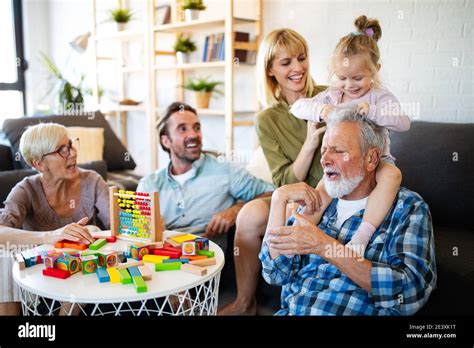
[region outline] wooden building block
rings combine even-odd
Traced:
[[[110,278],[109,274],[106,269],[107,268],[101,268],[97,269],[97,276],[99,280],[100,283],[110,282]]]
[[[80,251],[87,249],[88,247],[86,244],[77,242],[69,241],[65,240],[62,242],[63,248],[68,248],[78,250],[82,250]]]
[[[141,265],[143,266],[138,266],[140,273],[144,280],[151,280],[152,278],[152,274],[150,270],[146,265]]]
[[[21,254],[22,253],[17,253],[16,255],[16,259],[18,263],[19,267],[20,270],[24,270],[26,268],[25,263],[25,261]]]
[[[107,243],[106,240],[101,238],[102,239],[98,239],[89,245],[89,249],[93,250],[97,250],[104,246]]]
[[[190,261],[189,263],[194,265],[202,267],[211,266],[216,264],[216,260],[213,258],[206,258],[206,259]]]
[[[125,269],[131,267],[144,265],[144,262],[142,261],[132,261],[134,262],[122,263],[115,267],[118,269]]]
[[[146,292],[147,290],[147,286],[144,280],[141,276],[134,276],[133,275],[132,280],[138,294],[139,293]]]
[[[163,271],[180,270],[182,264],[179,262],[174,262],[170,263],[156,263],[155,266],[155,271],[160,272],[158,271]]]
[[[148,254],[143,257],[143,261],[149,263],[160,263],[165,259],[167,259],[171,258],[169,256],[153,255]]]
[[[197,253],[197,255],[202,255],[206,256],[210,258],[214,257],[215,255],[214,251],[206,250],[198,250]]]
[[[115,243],[117,239],[116,236],[94,236],[95,241],[96,240],[101,239],[105,239],[107,243]]]
[[[132,279],[130,275],[126,269],[117,269],[118,272],[120,276],[120,282],[123,284],[130,284],[132,283]]]
[[[179,248],[181,247],[181,243],[179,243],[169,238],[165,240],[165,245],[168,244],[172,247]]]
[[[117,269],[113,267],[112,268],[108,268],[106,269],[110,277],[110,282],[113,283],[120,283],[120,274],[119,274]]]
[[[48,269],[43,269],[43,275],[57,278],[64,279],[68,278],[71,275],[69,271],[62,270],[54,268],[46,268]]]
[[[181,257],[182,253],[178,251],[173,251],[162,249],[152,249],[152,254],[155,255],[170,256],[168,257],[178,259]]]
[[[192,261],[206,259],[209,257],[202,255],[194,255],[196,256],[188,255],[190,256],[185,256],[185,257],[190,260],[188,261]]]
[[[141,278],[141,274],[137,266],[133,266],[128,268],[127,269],[129,273],[132,277],[136,276],[140,276]]]
[[[182,264],[181,266],[181,270],[182,270],[189,273],[195,274],[201,276],[203,276],[207,274],[207,269],[205,268],[190,264],[190,263],[186,264]]]

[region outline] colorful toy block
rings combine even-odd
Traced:
[[[81,257],[82,266],[83,274],[91,274],[96,272],[98,267],[98,257],[93,255],[89,255],[87,256]]]
[[[142,261],[137,261],[125,263],[122,263],[118,264],[116,268],[119,269],[125,269],[131,267],[137,266],[144,265],[143,259]]]
[[[194,235],[190,234],[185,234],[181,235],[175,235],[168,238],[178,243],[182,243],[181,244],[187,241],[191,241],[197,239],[198,237]]]
[[[140,276],[141,278],[141,274],[138,268],[138,266],[134,266],[127,268],[127,269],[129,273],[132,277],[136,276]]]
[[[76,273],[80,271],[80,266],[79,259],[75,257],[71,256],[67,256],[59,257],[57,260],[57,265],[56,267],[61,270],[69,271],[71,275]],[[54,261],[53,264],[54,266]]]
[[[130,284],[132,283],[132,279],[127,269],[117,269],[118,272],[120,276],[120,282],[123,284]]]
[[[109,274],[105,268],[98,268],[96,273],[100,283],[110,282],[110,278]]]
[[[181,243],[179,243],[173,240],[168,238],[168,239],[165,240],[165,246],[169,246],[168,245],[172,247],[179,248],[181,247]]]
[[[170,263],[175,262],[184,263],[188,263],[189,261],[189,259],[179,258],[181,259],[168,259],[161,261],[164,263]]]
[[[103,251],[98,253],[98,262],[100,267],[106,267],[104,268],[115,267],[118,263],[118,254],[116,251],[110,250],[104,251],[106,250]]]
[[[135,245],[131,245],[130,250],[131,258],[133,258],[137,260],[142,260],[145,255],[149,254],[149,248],[147,245],[139,244],[133,244]]]
[[[182,265],[181,262],[173,262],[169,263],[156,263],[155,266],[155,271],[163,271],[180,270]]]
[[[117,238],[115,237],[117,236],[94,236],[94,239],[105,239],[107,243],[115,243]]]
[[[196,255],[197,250],[196,249],[196,242],[192,241],[186,241],[182,243],[182,254],[183,256]]]
[[[102,239],[98,239],[89,245],[89,249],[93,250],[97,250],[101,248],[107,243],[106,240],[101,238]]]
[[[153,255],[157,255],[168,256],[171,258],[175,258],[178,259],[181,257],[182,253],[183,252],[178,251],[174,251],[163,249],[153,249],[152,252]]]
[[[57,262],[60,257],[61,254],[57,253],[58,254],[49,255],[44,257],[44,262],[45,268],[57,268]]]
[[[19,266],[20,271],[21,270],[24,270],[26,268],[25,261],[22,255],[20,254],[22,253],[17,253],[16,256],[17,262]]]
[[[201,238],[194,239],[197,244],[198,250],[209,250],[209,240],[206,238],[201,237]]]
[[[139,293],[146,292],[147,290],[147,286],[144,280],[141,276],[134,276],[133,275],[132,280],[138,294]]]
[[[171,258],[169,256],[153,255],[146,255],[143,257],[143,261],[149,263],[162,263],[163,260]]]
[[[144,280],[151,280],[152,278],[152,274],[148,267],[145,265],[141,265],[143,266],[138,266],[140,273]]]
[[[69,271],[53,268],[47,268],[42,270],[43,275],[57,278],[64,279],[68,278],[71,275]]]
[[[113,283],[120,283],[120,275],[117,269],[113,267],[111,268],[107,268],[106,270],[110,277],[110,282]]]
[[[181,266],[181,270],[186,271],[184,272],[195,274],[201,276],[203,276],[207,274],[207,269],[205,268],[190,264],[190,263],[186,264],[182,264]]]
[[[197,253],[197,255],[201,255],[211,258],[215,256],[214,251],[206,250],[198,250]]]
[[[189,259],[189,261],[193,261],[198,260],[206,259],[209,257],[202,255],[190,255],[185,257]]]
[[[190,265],[191,264],[202,267],[211,266],[216,264],[216,260],[213,258],[206,258],[206,259],[190,261]]]

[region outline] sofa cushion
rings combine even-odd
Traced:
[[[31,169],[18,169],[16,170],[4,171],[0,172],[0,208],[4,207],[4,202],[8,195],[15,185],[19,182],[24,178],[39,173],[35,170]],[[93,170],[102,176],[104,180],[107,180],[107,165],[105,161],[94,161],[96,162],[91,162],[80,165],[81,168]]]
[[[104,143],[104,129],[99,127],[67,127],[68,132],[71,139],[79,138],[80,145],[79,149],[77,153],[77,163],[80,164],[89,162],[94,161],[103,161]]]
[[[11,149],[9,146],[4,145],[0,144],[0,171],[6,171],[14,169],[13,165]]]
[[[391,152],[397,158],[396,163],[403,173],[403,181],[402,185],[420,194],[428,204],[432,215],[434,224],[453,225],[463,226],[467,228],[472,228],[470,219],[474,202],[474,180],[471,179],[474,172],[474,124],[457,124],[422,122],[417,121],[412,123],[411,129],[407,132],[399,133],[391,132]]]
[[[104,129],[104,136],[105,140],[104,149],[104,159],[107,163],[108,170],[122,170],[126,169],[133,170],[136,166],[134,160],[118,138],[104,117],[100,112],[95,112],[90,115],[83,116],[69,115],[70,116],[62,115],[50,116],[28,117],[4,120],[3,129],[12,146],[13,153],[19,152],[19,145],[20,139],[26,127],[40,123],[55,122],[63,125],[67,127],[73,126],[86,127],[99,127]],[[14,169],[30,169],[21,157],[21,161],[14,161]]]

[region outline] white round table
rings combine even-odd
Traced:
[[[180,270],[155,272],[153,264],[146,264],[152,274],[152,280],[146,281],[147,291],[143,293],[137,293],[133,284],[107,283],[100,283],[96,274],[83,274],[79,272],[66,279],[59,279],[45,276],[41,273],[44,268],[43,264],[37,265],[21,270],[16,262],[13,267],[13,277],[20,289],[20,297],[24,315],[56,315],[60,313],[68,315],[81,313],[85,315],[215,315],[217,311],[219,283],[221,271],[224,265],[224,255],[219,246],[210,241],[209,249],[215,252],[216,265],[207,267],[207,274],[203,276],[194,275]],[[131,243],[120,240],[114,243],[109,243],[103,247],[115,250],[126,250]],[[173,231],[164,231],[164,236],[172,235]]]

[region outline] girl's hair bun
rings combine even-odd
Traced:
[[[377,42],[381,37],[382,36],[382,32],[381,27],[378,20],[376,19],[371,18],[367,18],[365,15],[361,15],[355,20],[354,24],[357,30],[362,33],[363,33],[367,35],[366,29],[371,29],[372,33],[374,34],[370,36]]]

